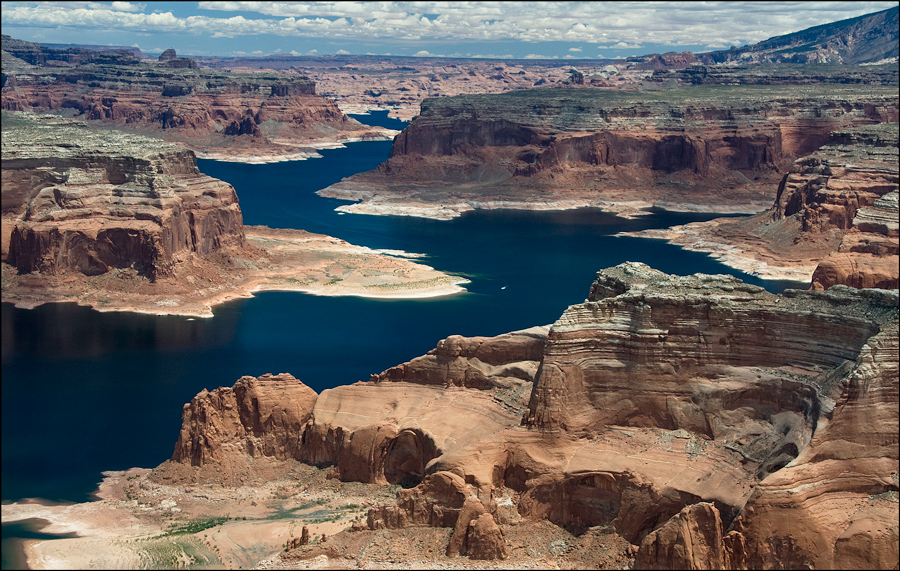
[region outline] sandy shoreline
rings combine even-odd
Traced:
[[[72,273],[58,276],[32,274],[18,275],[13,267],[2,264],[2,301],[12,303],[17,307],[30,309],[46,303],[71,302],[103,312],[116,311],[191,317],[212,317],[214,307],[233,300],[248,298],[259,292],[272,291],[294,292],[324,296],[350,296],[383,299],[416,299],[456,295],[467,291],[463,286],[469,280],[442,272],[415,260],[422,255],[392,250],[378,250],[352,244],[332,237],[295,230],[248,226],[244,228],[249,249],[232,254],[229,259],[215,263],[204,260],[193,260],[184,263],[180,270],[183,276],[151,283],[134,272],[114,270],[98,276],[87,276]]]
[[[357,200],[359,201],[337,207],[336,211],[345,213],[390,216],[412,216],[445,221],[460,217],[464,213],[479,210],[497,210],[562,211],[584,208],[596,208],[625,219],[631,219],[651,214],[650,209],[655,208],[670,212],[693,213],[706,213],[726,215],[759,213],[767,207],[761,204],[752,203],[730,206],[716,206],[665,202],[635,201],[607,201],[579,199],[535,202],[500,200],[472,200],[454,203],[432,204],[413,201],[403,202],[391,200],[367,199],[351,196],[351,191],[330,192],[326,193],[319,191],[321,196],[343,200]]]
[[[389,499],[394,491],[392,487],[344,483],[327,478],[324,470],[292,462],[291,469],[272,479],[235,487],[199,484],[165,485],[150,478],[151,471],[143,468],[106,472],[97,492],[97,500],[80,504],[50,505],[28,502],[2,505],[2,522],[7,523],[39,518],[49,522],[41,531],[47,533],[74,533],[78,536],[55,539],[21,539],[29,569],[148,568],[169,568],[193,565],[216,568],[252,568],[265,559],[281,553],[286,542],[293,537],[299,537],[302,527],[308,527],[312,543],[334,534],[365,518],[368,505],[374,498]]]
[[[281,162],[300,161],[322,157],[318,150],[340,149],[345,148],[347,144],[359,142],[392,140],[400,131],[393,130],[384,128],[381,136],[361,137],[351,137],[338,141],[312,142],[301,146],[284,143],[284,145],[303,149],[296,152],[281,154],[260,154],[251,150],[245,154],[225,153],[206,151],[195,151],[195,155],[200,159],[214,160],[222,162],[235,162],[247,164],[268,164]]]
[[[714,240],[704,230],[710,226],[710,222],[702,222],[661,229],[654,229],[635,232],[623,232],[615,235],[620,236],[662,240],[686,250],[706,254],[729,267],[765,280],[779,280],[803,282],[809,283],[819,262],[804,264],[777,260],[773,258],[769,261],[759,259],[758,255],[734,245]]]

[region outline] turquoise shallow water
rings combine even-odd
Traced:
[[[2,456],[3,500],[37,497],[58,501],[85,501],[105,470],[155,466],[170,456],[179,430],[182,405],[203,389],[233,384],[242,375],[289,372],[318,391],[359,380],[426,352],[448,334],[491,335],[554,321],[568,305],[584,301],[597,270],[631,259],[671,273],[730,273],[774,291],[802,285],[788,282],[765,282],[740,274],[704,256],[652,240],[612,237],[617,231],[664,227],[712,217],[656,212],[639,220],[622,220],[592,209],[557,212],[487,211],[470,213],[453,221],[337,214],[333,209],[342,202],[318,197],[314,192],[348,175],[373,168],[387,157],[390,142],[368,142],[323,152],[323,159],[261,165],[198,161],[202,171],[236,185],[246,223],[302,229],[336,236],[361,245],[423,253],[427,264],[471,279],[468,294],[421,300],[383,300],[319,297],[293,293],[270,292],[215,308],[213,320],[96,312],[70,304],[50,304],[29,311],[2,305]]]

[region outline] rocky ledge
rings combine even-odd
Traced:
[[[4,66],[1,107],[6,110],[56,113],[178,143],[205,157],[226,160],[254,159],[258,161],[294,160],[317,155],[316,149],[356,140],[391,137],[397,131],[364,125],[344,115],[333,101],[316,95],[315,82],[305,77],[274,73],[232,73],[200,69],[192,59],[176,57],[173,50],[158,62],[141,61],[131,56],[112,60],[96,51],[89,59],[79,58],[73,63],[50,60],[56,53],[39,45],[4,37]]]
[[[897,200],[900,178],[898,159],[898,124],[894,122],[859,127],[833,132],[824,146],[807,156],[796,160],[782,179],[772,206],[764,212],[742,219],[721,219],[658,230],[629,233],[624,235],[663,239],[690,250],[710,253],[724,263],[746,272],[768,278],[808,281],[819,290],[836,284],[893,289],[898,288],[898,217]]]
[[[471,95],[425,100],[421,115],[395,139],[390,159],[372,171],[355,175],[319,192],[322,196],[362,202],[340,208],[350,212],[451,217],[476,208],[561,208],[596,206],[622,212],[655,205],[671,209],[717,212],[758,212],[770,206],[778,180],[794,159],[810,154],[827,141],[831,131],[860,125],[898,121],[898,100],[894,86],[830,86],[826,92],[811,86],[717,86],[684,87],[665,91],[600,90],[584,88],[527,90],[494,95]]]
[[[288,374],[242,379],[233,387],[199,394],[184,410],[182,431],[173,457],[149,476],[159,484],[244,482],[293,459],[332,468],[331,479],[401,485],[396,500],[369,508],[367,520],[316,545],[292,545],[282,564],[314,559],[342,565],[365,560],[365,546],[380,537],[403,544],[414,530],[445,529],[419,548],[434,562],[464,554],[470,559],[505,559],[510,566],[530,559],[529,545],[564,534],[557,562],[579,566],[618,563],[650,568],[892,568],[898,559],[898,292],[835,286],[826,291],[789,291],[777,296],[728,276],[669,276],[636,262],[600,271],[586,302],[569,307],[553,325],[489,338],[449,337],[426,355],[360,383],[315,393]]]
[[[3,258],[21,273],[39,272],[52,275],[73,270],[90,276],[105,273],[113,268],[129,268],[153,281],[174,275],[177,263],[193,256],[205,258],[227,249],[244,247],[245,241],[241,212],[232,185],[199,173],[193,153],[178,146],[145,137],[89,129],[84,123],[59,118],[4,112],[3,117]]]
[[[358,295],[376,297],[418,297],[459,293],[464,280],[413,262],[406,253],[376,251],[305,231],[244,227],[237,196],[232,185],[199,173],[194,154],[178,145],[117,131],[92,129],[80,122],[51,116],[3,111],[2,190],[2,299],[25,308],[53,301],[71,301],[101,309],[211,316],[211,306],[261,290],[287,290],[329,295]]]

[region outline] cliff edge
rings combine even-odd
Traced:
[[[788,291],[779,296],[727,276],[671,276],[636,262],[600,271],[585,303],[570,306],[553,325],[490,338],[449,337],[426,355],[357,384],[326,390],[315,398],[292,377],[267,377],[264,382],[304,394],[303,405],[290,412],[294,398],[264,401],[275,388],[255,392],[253,410],[227,400],[255,382],[244,378],[233,388],[200,394],[184,411],[184,425],[175,454],[150,477],[159,483],[224,481],[230,477],[227,468],[249,460],[271,466],[289,458],[332,468],[331,477],[345,481],[400,484],[395,500],[369,508],[367,520],[316,545],[294,546],[282,561],[325,556],[334,563],[364,556],[358,547],[375,537],[409,537],[405,530],[446,529],[427,544],[442,557],[505,559],[512,564],[526,556],[521,533],[547,534],[546,521],[570,533],[569,550],[559,556],[573,565],[599,564],[586,545],[601,541],[604,556],[649,568],[676,568],[891,567],[897,560],[898,299],[896,291],[835,286],[826,291]]]
[[[301,230],[274,230],[263,227],[244,227],[237,196],[232,185],[199,173],[193,152],[178,145],[118,131],[93,129],[82,122],[48,115],[3,111],[2,226],[2,299],[28,308],[48,302],[77,302],[104,311],[131,311],[211,317],[212,306],[262,290],[300,291],[324,295],[354,295],[374,297],[421,297],[459,293],[465,280],[412,261],[406,253],[378,251]]]
[[[525,90],[494,95],[471,95],[425,100],[421,114],[395,139],[389,159],[375,170],[355,175],[318,192],[324,196],[362,203],[340,207],[343,211],[376,214],[408,214],[447,219],[476,208],[564,209],[590,205],[629,214],[654,205],[674,210],[755,213],[770,207],[778,180],[793,160],[813,152],[828,140],[831,131],[859,125],[897,121],[898,105],[895,87],[833,85],[825,93],[807,86],[715,85],[656,91],[601,90],[585,88]]]
[[[190,58],[177,57],[173,50],[157,62],[142,61],[129,54],[78,50],[66,61],[57,60],[61,52],[40,45],[3,36],[4,70],[2,81],[2,106],[4,110],[55,113],[180,144],[206,158],[263,162],[300,159],[316,155],[316,148],[340,146],[342,142],[391,137],[397,132],[388,129],[366,126],[344,115],[334,102],[316,95],[315,82],[305,77],[274,73],[232,73],[202,69]]]

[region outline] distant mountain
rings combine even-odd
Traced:
[[[47,45],[16,39],[3,33],[1,42],[3,54],[3,68],[4,74],[10,72],[6,64],[15,65],[16,69],[21,69],[23,65],[55,67],[73,66],[89,62],[97,63],[130,65],[137,64],[143,56],[139,49],[131,47],[116,47],[90,46],[70,44],[51,44]]]
[[[60,50],[79,49],[100,52],[128,52],[140,59],[144,59],[148,58],[138,47],[128,46],[109,46],[99,45],[77,44],[45,43],[43,41],[39,44],[51,50]]]
[[[900,34],[898,30],[898,15],[900,8],[895,7],[879,12],[810,28],[790,34],[774,37],[754,45],[697,55],[698,59],[707,64],[734,62],[748,63],[765,62],[790,63],[825,63],[852,64],[873,63],[892,59],[896,62],[900,52]]]

